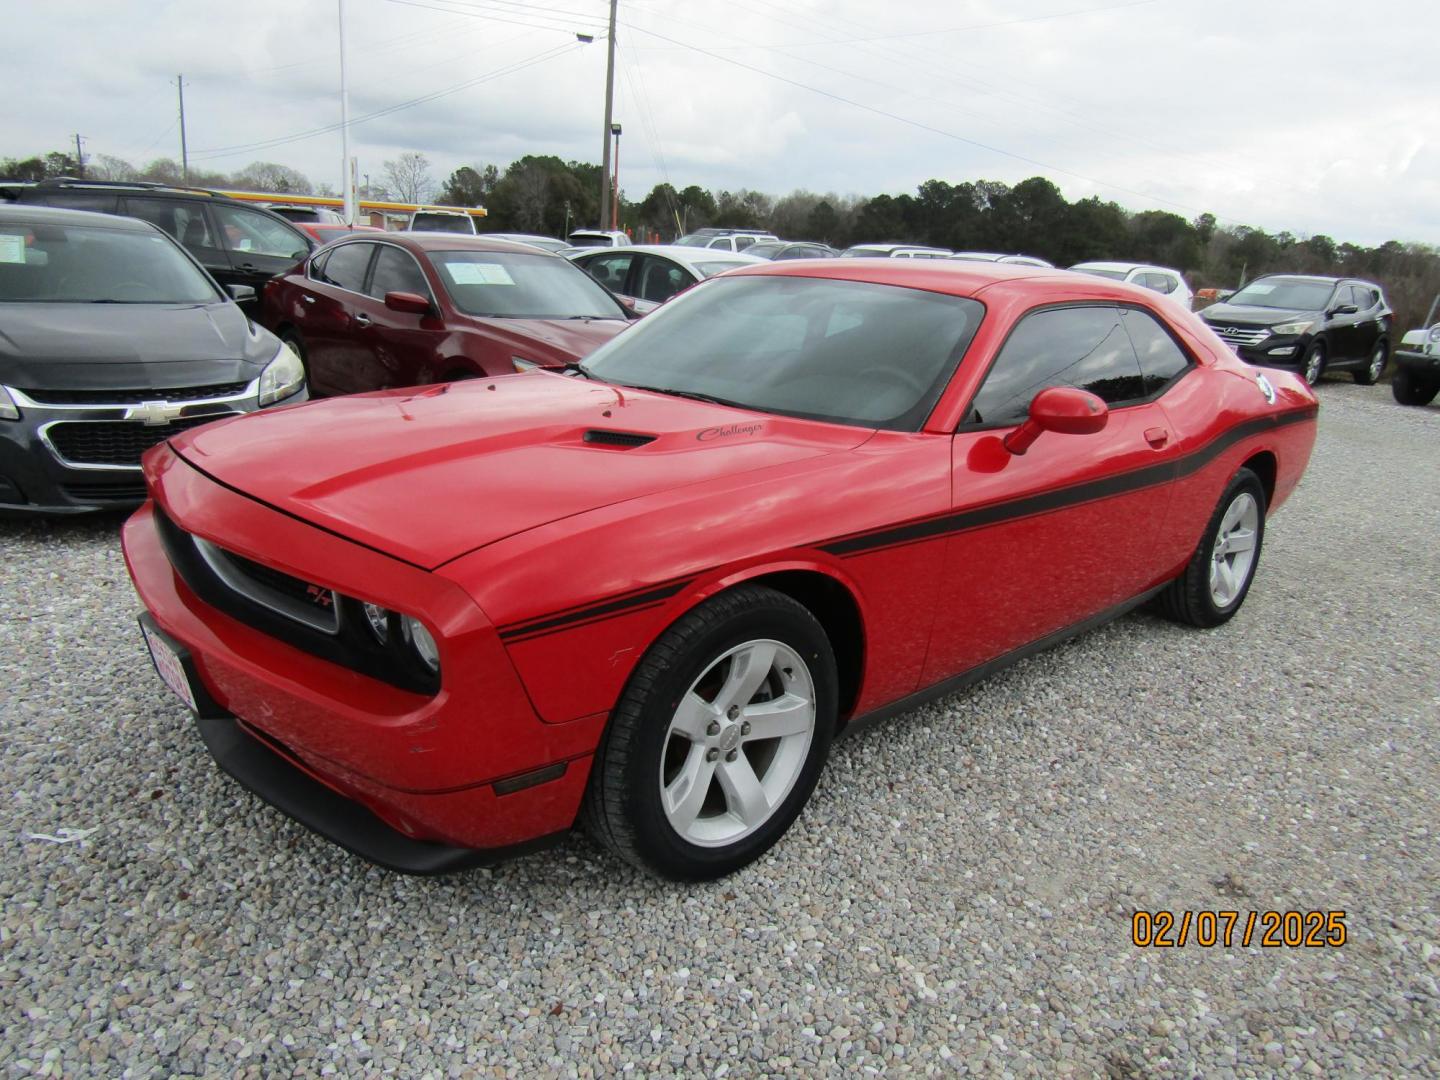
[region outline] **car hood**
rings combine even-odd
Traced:
[[[546,366],[558,366],[571,361],[582,359],[630,325],[629,319],[559,319],[555,320],[469,317],[484,326],[489,337],[508,340],[515,356]]]
[[[140,389],[203,385],[253,379],[263,365],[274,357],[278,344],[268,332],[254,326],[236,304],[226,302],[203,305],[153,305],[37,303],[6,303],[0,317],[0,382],[24,389]]]
[[[218,481],[287,513],[430,570],[489,543],[568,517],[671,489],[850,449],[870,438],[871,430],[768,415],[544,372],[337,398],[219,422],[179,435],[169,445],[185,460]]]
[[[1222,303],[1211,304],[1200,313],[1207,322],[1218,322],[1235,325],[1268,326],[1307,319],[1321,319],[1324,313],[1318,311],[1295,309],[1281,309]]]

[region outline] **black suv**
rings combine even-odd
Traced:
[[[24,205],[41,205],[134,217],[154,224],[181,243],[220,284],[248,286],[259,293],[270,278],[284,271],[308,255],[315,245],[310,238],[281,216],[209,190],[167,187],[159,184],[58,179],[32,184],[0,182],[0,197]],[[242,307],[251,308],[253,301],[242,301]]]
[[[1297,369],[1312,386],[1327,370],[1351,370],[1356,382],[1370,386],[1381,377],[1389,358],[1392,313],[1379,285],[1362,280],[1300,275],[1266,275],[1251,282],[1223,301],[1201,310],[1200,315],[1222,339],[1251,364]]]

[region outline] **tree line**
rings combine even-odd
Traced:
[[[1264,273],[1289,272],[1362,277],[1382,284],[1395,311],[1399,333],[1418,325],[1440,289],[1440,251],[1432,246],[1391,240],[1371,248],[1322,235],[1304,238],[1245,225],[1222,224],[1207,212],[1190,219],[1160,210],[1133,212],[1096,196],[1069,202],[1051,180],[1037,176],[1019,182],[927,180],[912,194],[862,196],[797,190],[778,198],[750,189],[712,191],[694,184],[679,189],[663,182],[638,201],[620,197],[620,222],[638,239],[668,241],[701,227],[766,228],[784,238],[822,241],[838,248],[861,242],[898,242],[1035,255],[1061,266],[1098,258],[1150,262],[1182,270],[1193,287],[1233,288]],[[488,208],[487,229],[563,236],[570,229],[598,224],[600,165],[531,154],[505,165],[464,165],[437,183],[425,154],[411,151],[383,163],[382,171],[363,184],[360,197]],[[316,185],[298,171],[277,163],[255,162],[232,174],[190,170],[190,185],[302,194],[336,194],[328,185]],[[180,164],[164,157],[138,168],[119,158],[99,154],[85,161],[86,177],[180,184]],[[59,151],[25,159],[0,159],[0,178],[27,180],[79,175],[79,165],[69,153]]]

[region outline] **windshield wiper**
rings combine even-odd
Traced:
[[[589,380],[595,380],[596,376],[591,373],[584,367],[582,362],[576,361],[569,361],[561,365],[561,370],[572,373]]]
[[[666,387],[631,384],[621,384],[633,389],[660,393],[725,406],[740,408],[752,408],[744,404],[697,392]]]

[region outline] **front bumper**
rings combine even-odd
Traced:
[[[407,691],[308,653],[206,604],[187,585],[166,557],[153,504],[146,503],[125,525],[121,539],[132,579],[154,625],[188,657],[203,706],[202,732],[219,764],[257,794],[311,828],[380,865],[412,873],[435,873],[495,858],[511,849],[570,829],[576,817],[605,715],[552,726],[538,719],[493,627],[463,591],[446,580],[304,524],[212,482],[167,449],[147,457],[153,489],[169,517],[193,533],[350,595],[414,613],[439,631],[443,679],[434,696]]]
[[[1440,351],[1434,352],[1425,352],[1407,349],[1398,349],[1392,354],[1392,359],[1397,368],[1408,370],[1420,374],[1427,374],[1440,375]]]

